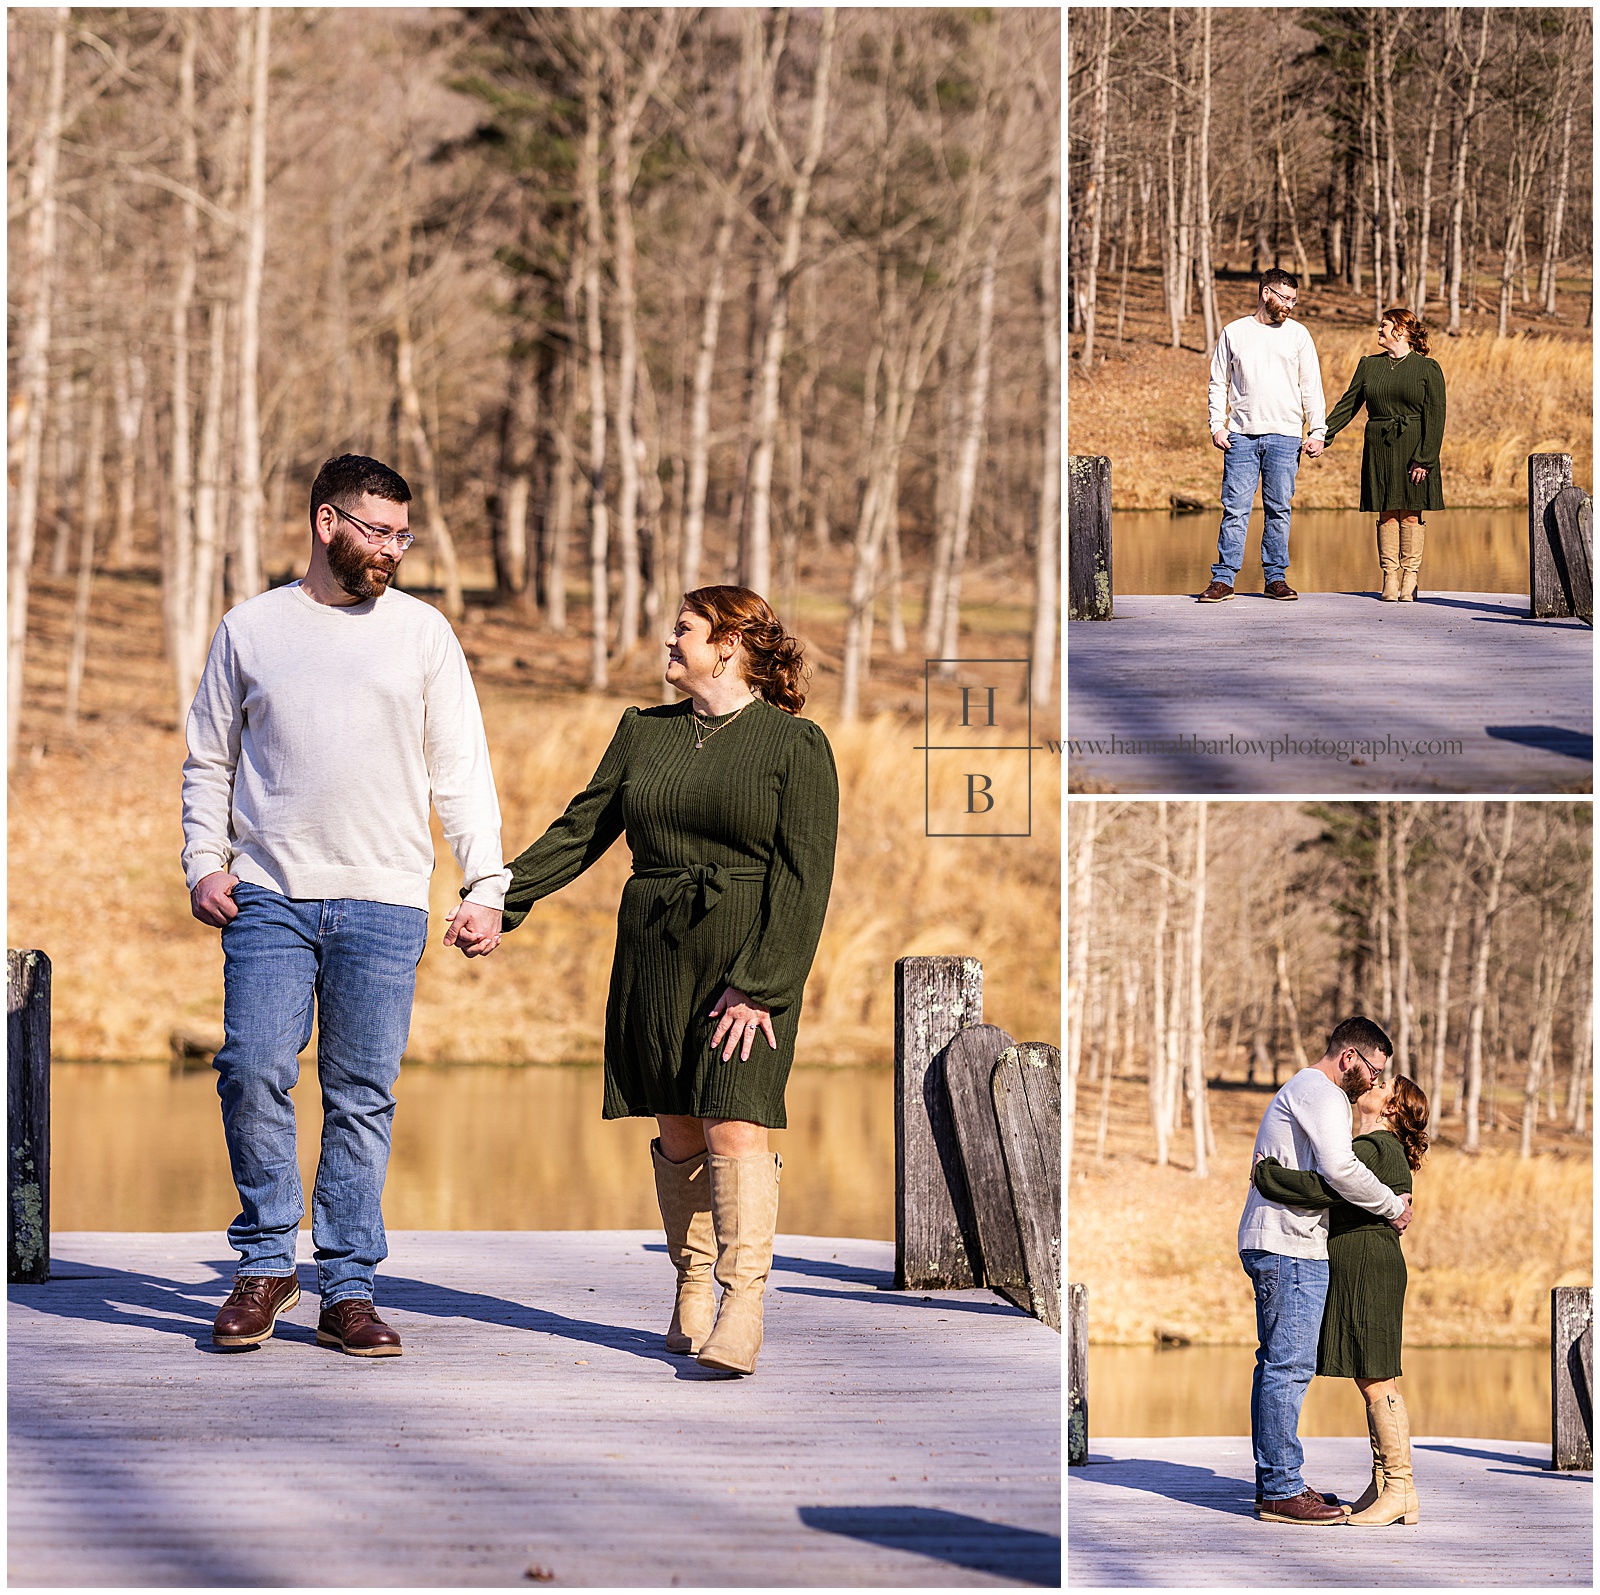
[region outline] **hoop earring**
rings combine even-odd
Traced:
[[[711,672],[713,679],[719,678],[725,671],[728,661],[726,658],[719,657],[719,661]]]

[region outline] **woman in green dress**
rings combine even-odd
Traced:
[[[1346,391],[1328,417],[1325,444],[1331,446],[1337,433],[1352,422],[1363,402],[1367,409],[1362,462],[1360,510],[1376,513],[1378,558],[1382,574],[1382,600],[1409,601],[1416,597],[1427,511],[1444,509],[1440,472],[1440,447],[1447,413],[1443,372],[1430,355],[1426,326],[1407,308],[1394,308],[1383,313],[1378,336],[1383,353],[1362,358]]]
[[[806,979],[818,945],[833,875],[839,789],[830,745],[816,722],[799,718],[806,676],[800,647],[760,596],[740,586],[711,586],[686,593],[670,639],[665,679],[688,698],[673,705],[627,710],[590,783],[536,842],[514,860],[504,926],[518,926],[534,903],[572,881],[624,834],[633,855],[633,873],[622,894],[606,1018],[604,1117],[655,1116],[660,1131],[651,1148],[659,1205],[678,1284],[666,1346],[715,1369],[752,1374],[762,1338],[762,1297],[771,1265],[780,1163],[768,1146],[768,1129],[786,1126],[784,1100]],[[724,1287],[719,1307],[712,1279]]]
[[[1407,1276],[1399,1232],[1378,1215],[1343,1201],[1317,1174],[1286,1169],[1274,1158],[1262,1157],[1251,1173],[1257,1190],[1270,1200],[1301,1208],[1329,1207],[1329,1286],[1321,1327],[1316,1373],[1320,1376],[1354,1378],[1364,1398],[1373,1457],[1373,1476],[1365,1492],[1351,1509],[1350,1524],[1383,1527],[1398,1520],[1414,1525],[1420,1517],[1412,1473],[1408,1414],[1395,1382],[1400,1375],[1403,1314]],[[1397,1193],[1409,1192],[1428,1145],[1426,1096],[1412,1080],[1400,1075],[1391,1083],[1379,1078],[1356,1100],[1357,1130],[1352,1146],[1359,1160]]]

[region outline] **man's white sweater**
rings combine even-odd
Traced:
[[[1251,316],[1231,322],[1224,328],[1213,355],[1208,392],[1209,430],[1213,435],[1227,425],[1228,431],[1250,435],[1275,434],[1301,438],[1303,424],[1318,439],[1325,437],[1325,406],[1317,354],[1309,331],[1300,323],[1289,319],[1274,327]]]
[[[1287,1168],[1318,1173],[1343,1199],[1388,1218],[1398,1217],[1406,1204],[1357,1158],[1352,1149],[1350,1103],[1344,1092],[1316,1067],[1300,1069],[1276,1094],[1263,1115],[1253,1149],[1252,1168],[1256,1156],[1272,1156]],[[1327,1258],[1328,1210],[1291,1207],[1265,1199],[1251,1186],[1238,1230],[1238,1250],[1256,1249],[1282,1255],[1313,1259]]]
[[[393,589],[348,608],[317,603],[296,583],[256,596],[228,612],[218,626],[188,719],[183,786],[184,865],[188,887],[217,870],[296,899],[351,898],[427,909],[434,858],[429,822],[430,796],[473,902],[501,908],[509,878],[500,844],[500,816],[481,715],[465,657],[446,618],[431,606]]]

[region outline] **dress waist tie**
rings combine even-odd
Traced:
[[[732,866],[714,862],[633,870],[634,878],[663,880],[670,883],[664,895],[663,934],[669,945],[676,946],[687,929],[712,911],[732,881],[763,881],[767,873],[765,866]]]

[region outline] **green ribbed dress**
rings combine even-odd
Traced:
[[[1447,415],[1443,371],[1434,359],[1413,351],[1397,362],[1385,354],[1362,357],[1347,390],[1327,417],[1326,443],[1331,445],[1339,431],[1351,423],[1364,402],[1367,412],[1363,443],[1360,510],[1379,514],[1422,515],[1427,511],[1444,509],[1439,454]],[[1408,473],[1412,464],[1425,467],[1428,473],[1422,484],[1412,484]]]
[[[513,861],[503,924],[515,929],[535,902],[572,881],[624,834],[633,854],[634,874],[623,890],[606,1016],[604,1118],[669,1114],[740,1119],[780,1129],[804,986],[817,948],[831,887],[837,831],[838,783],[830,746],[820,727],[757,699],[735,714],[701,720],[712,732],[697,752],[690,703],[626,710],[593,778],[541,837]],[[737,1050],[726,1064],[709,1044],[717,1023],[708,1012],[727,984],[770,1010],[777,1051],[758,1033],[746,1062]]]
[[[1253,1181],[1263,1197],[1292,1207],[1329,1207],[1329,1287],[1322,1321],[1316,1371],[1319,1376],[1380,1379],[1400,1377],[1404,1300],[1408,1277],[1399,1234],[1382,1216],[1344,1201],[1318,1174],[1285,1169],[1276,1159],[1264,1158],[1255,1165]],[[1391,1131],[1380,1129],[1353,1138],[1352,1146],[1357,1158],[1397,1194],[1413,1191],[1413,1179],[1401,1141]]]

